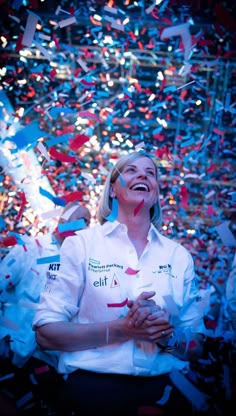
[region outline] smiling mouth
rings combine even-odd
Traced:
[[[140,183],[134,185],[129,189],[136,191],[140,191],[149,192],[149,188],[148,185]]]

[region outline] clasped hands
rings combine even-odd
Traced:
[[[157,343],[161,342],[161,344],[168,344],[169,339],[173,336],[173,326],[170,322],[170,314],[166,308],[162,308],[152,299],[155,294],[154,290],[149,292],[143,292],[139,295],[135,301],[128,301],[127,305],[129,309],[126,319],[127,319],[127,325],[129,329],[131,336],[135,338]]]

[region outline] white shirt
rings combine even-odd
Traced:
[[[40,298],[40,294],[45,285],[47,269],[51,266],[49,263],[38,264],[38,262],[46,257],[59,256],[58,246],[52,238],[51,234],[47,234],[38,237],[22,236],[22,240],[26,244],[13,246],[10,251],[0,263],[0,301],[2,308],[0,312],[0,340],[7,336],[10,336],[10,349],[13,354],[13,363],[21,368],[32,355],[43,360],[52,365],[57,366],[57,360],[55,352],[46,353],[38,349],[35,338],[35,333],[32,329],[32,321]]]
[[[141,292],[154,290],[157,294],[153,298],[160,307],[166,306],[163,295],[171,295],[179,311],[179,315],[173,322],[176,328],[187,328],[188,332],[191,325],[195,329],[199,320],[199,310],[197,302],[197,291],[195,287],[193,261],[189,252],[181,245],[163,236],[151,225],[148,236],[148,244],[139,260],[135,249],[128,237],[126,226],[117,221],[95,226],[89,229],[83,230],[76,236],[68,237],[61,246],[60,255],[61,263],[60,268],[53,276],[48,278],[45,290],[41,295],[41,301],[34,320],[34,327],[57,321],[71,321],[81,323],[90,323],[114,320],[127,314],[128,310],[126,303],[127,299],[135,300]],[[178,359],[170,354],[160,352],[156,344],[145,341],[141,342],[130,340],[126,342],[110,344],[104,346],[76,352],[61,352],[59,362],[59,372],[69,373],[79,368],[99,372],[117,373],[137,375],[156,375],[168,372],[174,367],[178,369],[186,367],[187,363]],[[139,272],[133,273],[127,273],[128,268]]]

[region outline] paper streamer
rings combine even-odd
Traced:
[[[117,303],[109,303],[108,302],[107,307],[122,307],[126,306],[128,302],[128,298],[126,298],[123,302]]]
[[[31,47],[35,33],[36,27],[37,24],[40,19],[39,16],[38,16],[33,13],[29,11],[27,12],[29,13],[28,15],[25,29],[21,43],[25,46]]]
[[[144,203],[144,199],[135,207],[134,211],[134,215],[135,217],[143,205]]]
[[[4,247],[8,247],[13,246],[17,244],[17,240],[15,236],[11,235],[8,236],[7,236],[2,240],[1,241],[1,245]]]
[[[1,230],[6,228],[6,223],[3,217],[1,215],[0,218],[0,232]]]
[[[98,122],[102,122],[102,119],[100,118],[95,114],[89,111],[80,111],[78,114],[79,117],[84,118],[90,119],[94,120]]]
[[[76,161],[76,157],[74,156],[67,155],[63,153],[59,152],[53,147],[52,146],[49,150],[49,154],[52,159],[58,160],[62,162],[67,162],[74,163]]]
[[[128,267],[125,272],[125,273],[129,275],[133,275],[137,274],[140,270],[135,270],[129,267]]]
[[[59,22],[58,25],[61,29],[62,28],[73,24],[76,23],[76,19],[73,15],[72,17],[65,19]]]
[[[32,400],[33,400],[33,394],[31,391],[29,392],[22,397],[16,401],[16,407],[19,408],[23,407],[25,404]]]
[[[72,192],[64,196],[63,199],[65,199],[67,203],[75,201],[79,201],[83,200],[83,192],[81,191],[74,191],[76,192]],[[94,183],[97,181],[94,179],[95,182]]]
[[[47,219],[60,216],[62,211],[62,208],[56,208],[56,209],[45,212],[41,214],[42,219],[47,220]]]
[[[34,41],[35,45],[45,57],[47,59],[50,61],[52,59],[53,55],[49,53],[47,49],[42,46],[40,42],[36,41],[35,42]]]
[[[71,150],[76,151],[84,144],[89,141],[89,137],[85,135],[81,134],[79,134],[73,139],[69,141],[69,146]]]
[[[19,192],[16,194],[20,197],[21,201],[21,206],[19,211],[16,217],[16,222],[17,222],[21,219],[25,206],[27,203],[27,202],[24,192]]]
[[[168,385],[166,386],[165,387],[164,392],[162,398],[159,400],[155,402],[160,405],[164,405],[168,402],[170,395],[171,392],[173,388],[173,387]]]
[[[208,410],[209,406],[207,402],[208,398],[208,396],[198,390],[184,375],[177,370],[176,369],[172,369],[169,375],[170,378],[173,383],[177,388],[192,404],[198,411],[204,411]]]
[[[171,315],[176,317],[179,316],[179,311],[175,302],[174,301],[172,296],[170,295],[163,295],[163,298],[166,304],[168,310]]]
[[[55,203],[55,205],[65,206],[66,204],[66,203],[65,199],[59,198],[54,196],[46,190],[41,187],[39,187],[39,191],[42,196],[44,196],[49,199],[53,202]]]
[[[58,225],[58,228],[59,232],[72,231],[78,230],[81,229],[86,228],[86,226],[84,218],[82,218],[75,221],[72,221],[67,223],[61,224]]]
[[[55,263],[59,263],[60,261],[60,255],[56,255],[54,256],[45,257],[41,258],[38,258],[36,261],[37,264],[42,264]]]
[[[228,246],[232,246],[235,247],[236,245],[236,240],[233,234],[230,230],[229,227],[230,221],[226,221],[224,222],[218,226],[215,227],[215,229],[220,237],[224,245]]]
[[[96,182],[96,180],[93,176],[93,175],[87,172],[81,172],[81,176],[83,177],[93,184],[97,183]]]
[[[15,143],[18,149],[22,149],[26,147],[31,144],[35,143],[38,139],[44,136],[48,136],[48,133],[45,132],[41,130],[39,126],[38,121],[34,121],[23,128],[16,133],[15,136],[10,137],[9,140]]]
[[[189,25],[190,24],[187,23],[183,24],[169,27],[164,29],[161,34],[161,40],[164,40],[173,36],[181,36],[182,41],[184,46],[184,59],[186,62],[189,56],[192,44],[191,37],[189,29]]]
[[[80,57],[79,59],[78,57],[77,62],[82,68],[86,73],[87,71],[88,73],[89,69],[85,63]]]
[[[115,198],[113,198],[112,201],[112,208],[111,212],[105,219],[108,221],[113,222],[117,219],[118,213],[118,200]]]
[[[68,221],[71,216],[77,209],[78,207],[79,209],[79,205],[75,205],[73,206],[67,210],[61,215],[61,219],[63,219],[67,221]]]
[[[120,174],[119,179],[122,186],[125,187],[126,185],[126,183],[122,176],[122,174]]]
[[[45,158],[48,162],[50,162],[50,158],[48,152],[46,148],[43,144],[44,143],[40,142],[37,144],[37,148],[40,152]]]

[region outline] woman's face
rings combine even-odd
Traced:
[[[158,186],[156,168],[152,160],[147,157],[141,157],[135,160],[127,162],[120,175],[113,184],[111,184],[110,197],[116,197],[120,204],[125,203],[130,203],[136,206],[142,201],[144,201],[143,205],[150,209],[155,203],[158,197]]]

